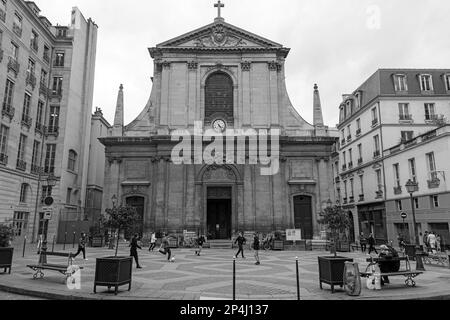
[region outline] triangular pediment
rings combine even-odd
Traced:
[[[167,41],[158,45],[157,48],[231,48],[283,48],[281,44],[277,43],[222,21],[216,22],[180,36]]]

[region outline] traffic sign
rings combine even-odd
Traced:
[[[53,205],[54,201],[55,200],[51,197],[46,197],[44,200],[44,204],[48,206],[49,206]]]
[[[51,220],[52,218],[52,212],[45,212],[44,215],[44,220]]]
[[[53,210],[53,207],[44,207],[42,208],[43,212],[51,212],[52,214]]]
[[[408,217],[407,213],[403,212],[401,214],[402,219],[406,219]]]

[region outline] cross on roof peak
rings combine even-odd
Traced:
[[[220,2],[222,1],[218,0],[218,3],[214,4],[214,7],[217,8],[218,8],[218,15],[217,19],[224,19],[221,16],[221,8],[224,8],[225,6],[226,5]]]

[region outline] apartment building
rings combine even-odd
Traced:
[[[97,34],[97,25],[90,19],[86,20],[76,6],[72,9],[69,26],[52,25],[49,20],[40,14],[40,10],[34,2],[19,0],[0,0],[0,100],[1,104],[0,157],[0,222],[6,221],[13,222],[16,227],[16,241],[20,241],[25,236],[34,240],[41,234],[47,234],[50,239],[55,235],[63,212],[78,212],[85,206],[91,125],[91,115],[93,95]],[[53,214],[51,220],[45,220],[41,200],[47,196],[53,196],[55,201]],[[50,176],[56,177],[56,186],[49,186],[46,179]]]
[[[340,122],[338,126],[340,137],[333,165],[336,193],[341,205],[349,212],[354,220],[354,229],[350,238],[354,238],[360,232],[373,233],[378,241],[396,240],[397,236],[392,229],[393,219],[387,219],[392,210],[387,206],[392,199],[389,184],[393,176],[391,164],[388,171],[386,158],[391,149],[412,141],[416,138],[442,127],[450,116],[450,70],[408,69],[379,69],[351,94],[343,95],[343,101],[340,107]],[[398,185],[405,185],[408,179],[405,175]],[[424,220],[422,228],[427,228]],[[415,170],[424,170],[423,169],[419,167]]]

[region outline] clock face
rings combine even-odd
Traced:
[[[212,126],[215,131],[219,133],[223,133],[226,129],[226,122],[223,120],[219,119],[214,121]]]

